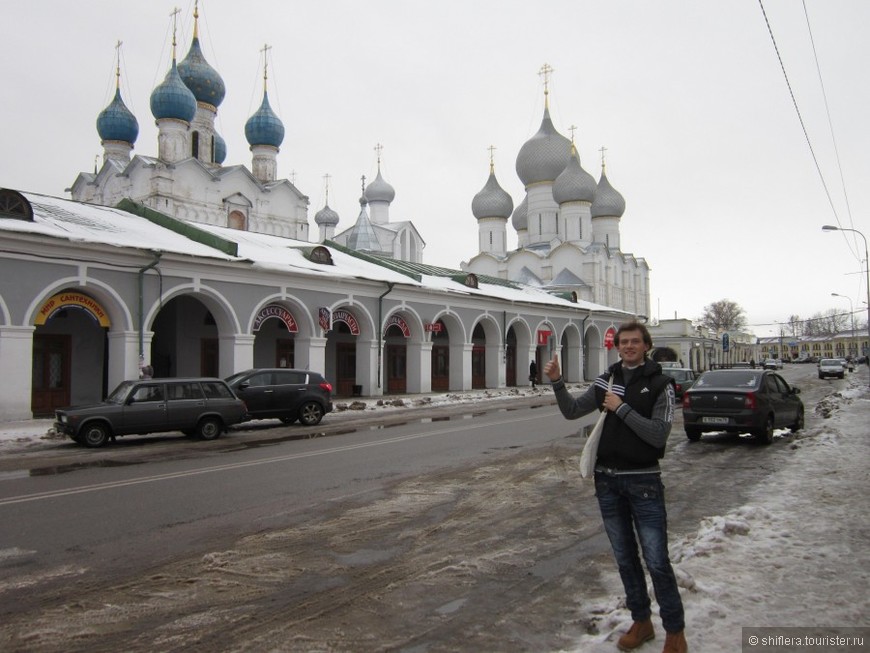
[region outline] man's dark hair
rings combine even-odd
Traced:
[[[615,335],[614,341],[618,346],[620,342],[620,337],[623,332],[628,331],[637,331],[641,332],[643,341],[648,347],[648,349],[652,349],[652,338],[646,326],[643,323],[633,320],[620,325]]]

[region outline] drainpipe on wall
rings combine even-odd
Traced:
[[[387,282],[388,289],[378,297],[378,322],[377,326],[378,330],[378,352],[377,375],[377,387],[381,389],[381,374],[383,351],[383,339],[382,316],[382,299],[393,290],[395,284],[391,282]]]
[[[156,268],[162,255],[162,252],[152,252],[155,258],[150,264],[138,270],[138,324],[139,346],[139,353],[140,361],[144,361],[144,274],[150,269]]]
[[[584,361],[587,357],[584,345],[585,341],[585,326],[586,322],[591,316],[591,311],[589,311],[585,317],[584,315],[581,325],[581,347],[583,352],[583,356],[581,360],[581,376],[583,381],[587,380],[585,376],[586,364],[585,366]]]

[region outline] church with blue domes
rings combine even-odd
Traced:
[[[70,189],[73,200],[114,207],[126,197],[177,219],[308,241],[308,198],[288,180],[278,178],[277,156],[284,137],[284,126],[269,104],[265,72],[262,104],[244,126],[252,157],[250,169],[242,165],[224,166],[227,144],[215,128],[217,113],[226,93],[225,82],[204,56],[198,35],[198,13],[195,8],[193,40],[183,61],[176,62],[174,35],[172,62],[164,80],[153,91],[150,98],[150,108],[158,129],[158,153],[156,157],[132,154],[139,130],[137,119],[124,104],[118,82],[113,100],[98,116],[97,127],[103,149],[102,165],[92,173],[80,172]]]

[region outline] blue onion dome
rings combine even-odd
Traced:
[[[339,215],[326,204],[321,210],[316,213],[314,219],[316,224],[320,225],[333,226],[337,225],[339,221]]]
[[[395,199],[395,190],[390,184],[383,179],[379,167],[377,176],[366,188],[364,192],[364,196],[367,202],[373,202],[380,201],[390,203]]]
[[[116,88],[116,92],[113,100],[99,115],[96,122],[97,131],[102,141],[121,141],[133,144],[138,136],[139,128],[138,121],[125,105],[120,94],[120,89]]]
[[[603,167],[601,177],[598,183],[595,199],[591,207],[591,217],[622,217],[626,207],[625,201],[622,195],[612,187],[607,178]]]
[[[198,36],[195,34],[189,51],[184,60],[178,64],[178,70],[185,85],[191,90],[197,101],[218,107],[224,99],[226,90],[223,79],[206,61],[201,49]]]
[[[172,65],[163,82],[156,87],[152,92],[150,99],[151,112],[156,119],[172,118],[189,122],[194,118],[197,106],[194,95],[183,82],[179,74],[175,61],[173,60]]]
[[[263,101],[260,107],[248,120],[245,125],[245,136],[251,146],[258,145],[270,145],[279,148],[285,136],[285,130],[282,122],[272,110],[268,100],[268,94],[264,91]]]
[[[512,226],[518,231],[527,230],[528,226],[528,196],[526,196],[520,204],[515,209],[511,217]]]
[[[553,182],[565,168],[570,156],[571,141],[557,132],[550,118],[549,109],[545,108],[544,116],[538,132],[523,144],[518,154],[516,162],[516,171],[519,177],[526,187],[539,182]]]
[[[570,159],[567,166],[554,182],[553,187],[553,198],[560,205],[567,202],[576,201],[594,201],[597,187],[594,177],[582,168],[576,148],[572,143]]]
[[[227,152],[227,147],[225,139],[215,131],[214,136],[214,162],[217,164],[222,164],[226,158]]]
[[[497,181],[494,171],[494,167],[491,165],[490,175],[483,189],[475,195],[472,201],[472,213],[476,219],[497,217],[506,219],[510,217],[514,207],[512,199],[508,193],[502,189]]]

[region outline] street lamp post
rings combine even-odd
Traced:
[[[848,228],[844,228],[832,225],[822,225],[822,231],[846,231],[856,233],[862,237],[865,247],[865,255],[864,259],[866,272],[866,283],[865,285],[867,293],[868,315],[867,327],[868,333],[868,347],[870,344],[870,258],[868,258],[868,250],[867,239],[863,233],[856,229]],[[864,354],[868,357],[866,362],[868,365],[868,371],[870,371],[870,346],[868,349]],[[870,379],[867,384],[870,385]]]
[[[851,299],[847,296],[842,295],[834,292],[830,294],[835,297],[846,298],[849,302],[850,306],[851,328],[851,334],[849,350],[850,356],[852,353],[852,344],[854,341],[855,335],[855,331],[854,308]]]

